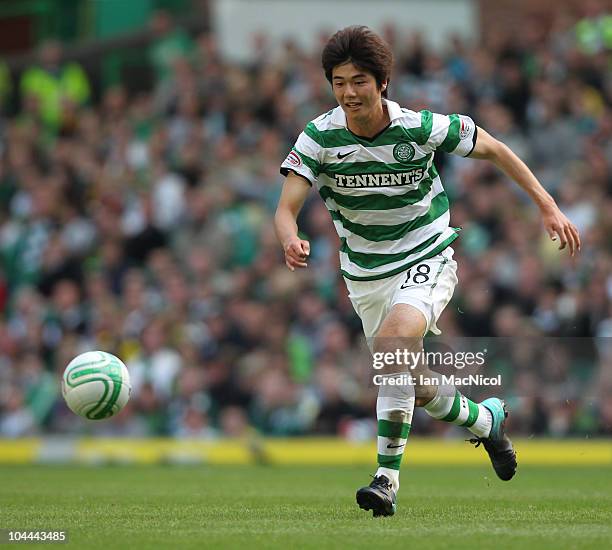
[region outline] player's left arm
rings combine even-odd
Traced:
[[[469,156],[473,158],[489,160],[526,191],[540,209],[544,226],[551,239],[555,242],[557,234],[560,241],[559,249],[564,249],[567,245],[572,256],[581,246],[579,233],[575,225],[562,213],[552,196],[547,192],[524,162],[506,145],[478,126],[475,146]]]

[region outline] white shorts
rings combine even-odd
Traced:
[[[408,304],[422,312],[427,322],[426,335],[428,331],[438,335],[442,333],[435,324],[451,298],[458,280],[456,275],[457,263],[452,259],[454,251],[451,247],[447,247],[440,254],[418,263],[406,271],[387,278],[371,281],[356,281],[345,279],[351,301],[362,322],[364,332],[370,346],[372,341],[392,307],[397,304]]]

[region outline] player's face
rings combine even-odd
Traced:
[[[356,120],[369,118],[375,109],[380,109],[381,103],[381,89],[378,88],[375,78],[372,74],[357,67],[350,62],[334,67],[332,73],[332,86],[336,100],[346,114],[347,118]]]

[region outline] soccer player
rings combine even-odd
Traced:
[[[281,173],[286,176],[275,217],[275,226],[289,270],[306,267],[310,250],[309,243],[298,236],[297,217],[311,186],[315,185],[330,212],[341,241],[340,265],[354,307],[361,320],[371,351],[377,354],[402,350],[421,351],[423,336],[428,332],[440,334],[436,321],[451,298],[457,279],[451,244],[458,236],[456,230],[449,226],[449,202],[433,162],[435,150],[491,161],[528,193],[540,210],[544,227],[553,240],[559,239],[561,249],[568,247],[572,255],[581,247],[578,232],[525,164],[505,145],[491,136],[465,115],[411,111],[386,98],[393,57],[388,45],[367,27],[355,26],[338,31],[327,43],[322,54],[322,66],[339,106],[309,122],[282,164]],[[484,446],[500,479],[509,481],[516,472],[516,453],[503,428],[507,414],[504,402],[496,396],[476,404],[451,386],[419,384],[419,373],[429,378],[436,377],[421,360],[410,366],[396,363],[385,365],[384,376],[391,379],[412,371],[412,383],[379,386],[377,405],[378,433],[378,469],[370,485],[357,490],[357,504],[377,516],[394,515],[399,484],[399,469],[410,428],[414,407],[421,406],[435,419],[465,427],[476,436],[471,441]]]

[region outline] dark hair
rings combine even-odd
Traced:
[[[373,75],[380,90],[384,82],[389,82],[393,58],[389,45],[379,36],[366,26],[349,26],[335,33],[328,41],[322,52],[322,64],[327,80],[332,84],[332,72],[334,67],[349,62]],[[387,88],[382,93],[383,97],[387,97]]]

